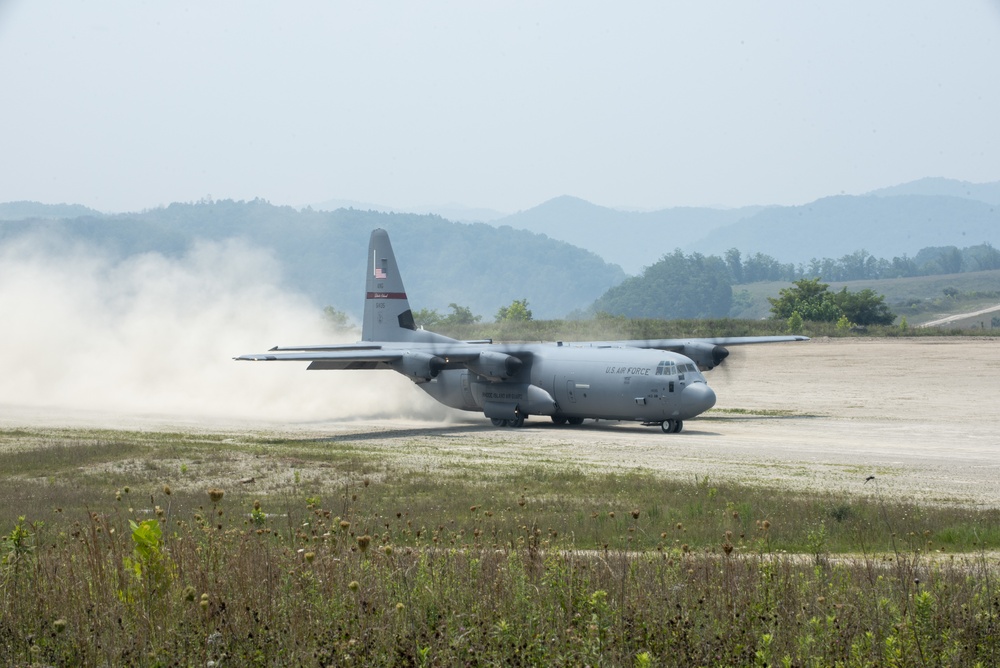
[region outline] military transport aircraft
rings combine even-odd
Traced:
[[[711,409],[717,398],[701,373],[720,364],[730,353],[724,346],[808,340],[802,336],[784,336],[498,344],[489,341],[460,341],[416,327],[387,232],[377,228],[370,236],[362,340],[355,344],[331,345],[277,346],[265,353],[243,355],[233,359],[252,361],[306,361],[310,370],[391,369],[411,378],[419,387],[442,404],[458,409],[483,413],[495,426],[522,427],[527,416],[549,416],[554,423],[577,425],[588,419],[639,421],[645,425],[659,425],[666,434],[680,432],[684,421]]]

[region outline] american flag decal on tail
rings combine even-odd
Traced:
[[[374,269],[374,279],[385,280],[387,276],[385,269],[388,261],[386,258],[382,258],[380,263],[377,258],[376,251],[373,251],[372,265]]]

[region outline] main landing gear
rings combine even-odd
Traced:
[[[567,424],[577,426],[584,422],[584,418],[578,417],[567,417],[559,415],[553,415],[551,418],[553,423],[561,426]]]
[[[669,419],[661,422],[661,428],[664,433],[679,433],[683,428],[683,421],[678,419],[678,420]]]
[[[523,427],[525,420],[524,415],[519,415],[513,419],[509,419],[491,418],[492,425],[496,427],[507,427],[518,428]]]

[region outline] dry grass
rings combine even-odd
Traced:
[[[0,480],[3,565],[0,569],[0,663],[15,665],[187,665],[212,661],[238,665],[623,665],[972,665],[996,665],[1000,608],[996,566],[985,551],[1000,546],[997,512],[922,506],[878,497],[803,496],[696,480],[678,481],[641,473],[606,473],[579,467],[531,464],[500,471],[471,460],[436,469],[410,470],[358,444],[219,435],[96,433],[71,431],[0,434],[0,442],[17,440],[20,472],[4,468]],[[277,478],[265,490],[237,482],[247,457]],[[135,465],[117,469],[106,459],[124,456]],[[65,451],[77,448],[87,456],[68,462]]]

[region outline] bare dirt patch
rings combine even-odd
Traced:
[[[372,419],[269,423],[110,416],[97,413],[77,415],[0,407],[0,428],[81,424],[93,428],[230,432],[242,435],[267,433],[300,438],[322,437],[382,452],[388,460],[434,469],[459,460],[487,461],[494,466],[563,463],[649,469],[676,476],[730,480],[793,489],[870,492],[931,502],[1000,506],[1000,340],[980,338],[921,338],[917,339],[822,339],[796,344],[748,346],[735,350],[727,366],[707,374],[720,399],[716,410],[686,424],[682,434],[669,435],[631,423],[586,422],[582,427],[557,427],[543,418],[532,418],[524,429],[494,429],[483,417],[454,412],[446,421]],[[339,377],[331,371],[330,382],[366,383],[364,374]],[[417,388],[411,388],[415,404],[426,400]]]

